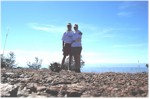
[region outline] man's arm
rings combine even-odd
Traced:
[[[81,35],[84,33],[80,32],[78,33]]]
[[[62,45],[64,48],[64,42],[63,40]]]
[[[64,40],[62,43],[62,49],[63,47],[62,52],[64,49]]]
[[[65,32],[62,37],[62,52],[64,48],[64,40]]]

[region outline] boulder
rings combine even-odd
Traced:
[[[35,89],[38,91],[42,91],[46,90],[46,87],[44,86],[39,86]]]
[[[5,83],[6,84],[2,84],[0,85],[1,89],[1,97],[17,97],[18,86],[14,85],[12,85]]]

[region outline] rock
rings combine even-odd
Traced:
[[[91,92],[89,91],[85,91],[87,92],[83,92],[81,96],[82,97],[91,97],[91,93],[90,95]]]
[[[67,96],[70,97],[80,97],[85,90],[84,86],[82,86],[78,84],[73,84],[66,86],[68,87],[67,92]]]
[[[57,96],[61,88],[61,86],[57,85],[56,86],[52,86],[46,89],[46,91],[47,93],[52,95],[53,96]]]
[[[42,91],[46,90],[46,87],[44,86],[40,86],[35,89],[38,91]]]
[[[27,83],[33,78],[18,78],[18,81],[19,79],[21,83]]]
[[[11,72],[7,72],[6,75],[13,75],[15,74]]]
[[[137,91],[133,91],[132,90],[131,95],[136,96],[138,94]]]
[[[91,92],[91,96],[94,97],[100,97],[102,93],[99,93],[98,90],[94,90]]]
[[[57,96],[60,97],[67,97],[67,93],[66,95],[67,91],[67,85],[62,85]]]
[[[1,77],[1,81],[2,83],[6,83],[7,80],[6,77]]]
[[[30,92],[30,89],[27,89],[25,86],[23,89],[19,87],[17,94],[18,97],[24,96],[25,97],[29,96]]]
[[[18,77],[23,78],[24,78],[24,76],[26,75],[22,74]]]
[[[41,70],[21,69],[2,69],[1,72],[1,84],[2,82],[1,86],[1,97],[14,97],[12,96],[19,97],[70,97],[148,97],[148,73],[115,73],[111,72],[101,73],[77,73],[70,71],[62,70],[59,72],[53,72],[49,70]]]
[[[107,91],[112,91],[113,89],[113,87],[109,87],[108,86]]]
[[[71,89],[69,90],[67,90],[67,97],[79,97],[83,94],[82,93],[77,91],[78,90]]]
[[[1,87],[1,97],[17,97],[18,86],[14,85],[12,85],[5,83],[7,84],[2,84],[0,85]]]
[[[52,77],[48,77],[46,80],[48,81],[45,82],[50,83],[54,80],[53,79]]]
[[[26,87],[28,88],[26,89],[30,89],[34,88],[34,83],[28,83]]]
[[[30,89],[30,93],[35,92],[36,92],[36,88],[34,83],[28,83],[26,87],[28,89]]]
[[[27,97],[30,98],[48,98],[46,96],[42,95],[38,95],[35,93],[31,94]]]

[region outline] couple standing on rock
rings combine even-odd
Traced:
[[[62,46],[63,44],[63,55],[64,55],[62,60],[61,67],[62,68],[64,68],[64,63],[67,55],[68,56],[69,54],[69,69],[71,68],[71,64],[72,56],[74,56],[75,62],[75,71],[79,73],[80,71],[80,56],[82,48],[81,40],[82,38],[82,33],[78,30],[78,26],[76,23],[74,26],[74,32],[72,31],[72,27],[71,23],[68,23],[67,26],[67,30],[63,35],[62,39],[63,43]]]

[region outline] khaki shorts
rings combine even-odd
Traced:
[[[80,55],[82,50],[82,47],[71,47],[71,54],[74,55]]]

